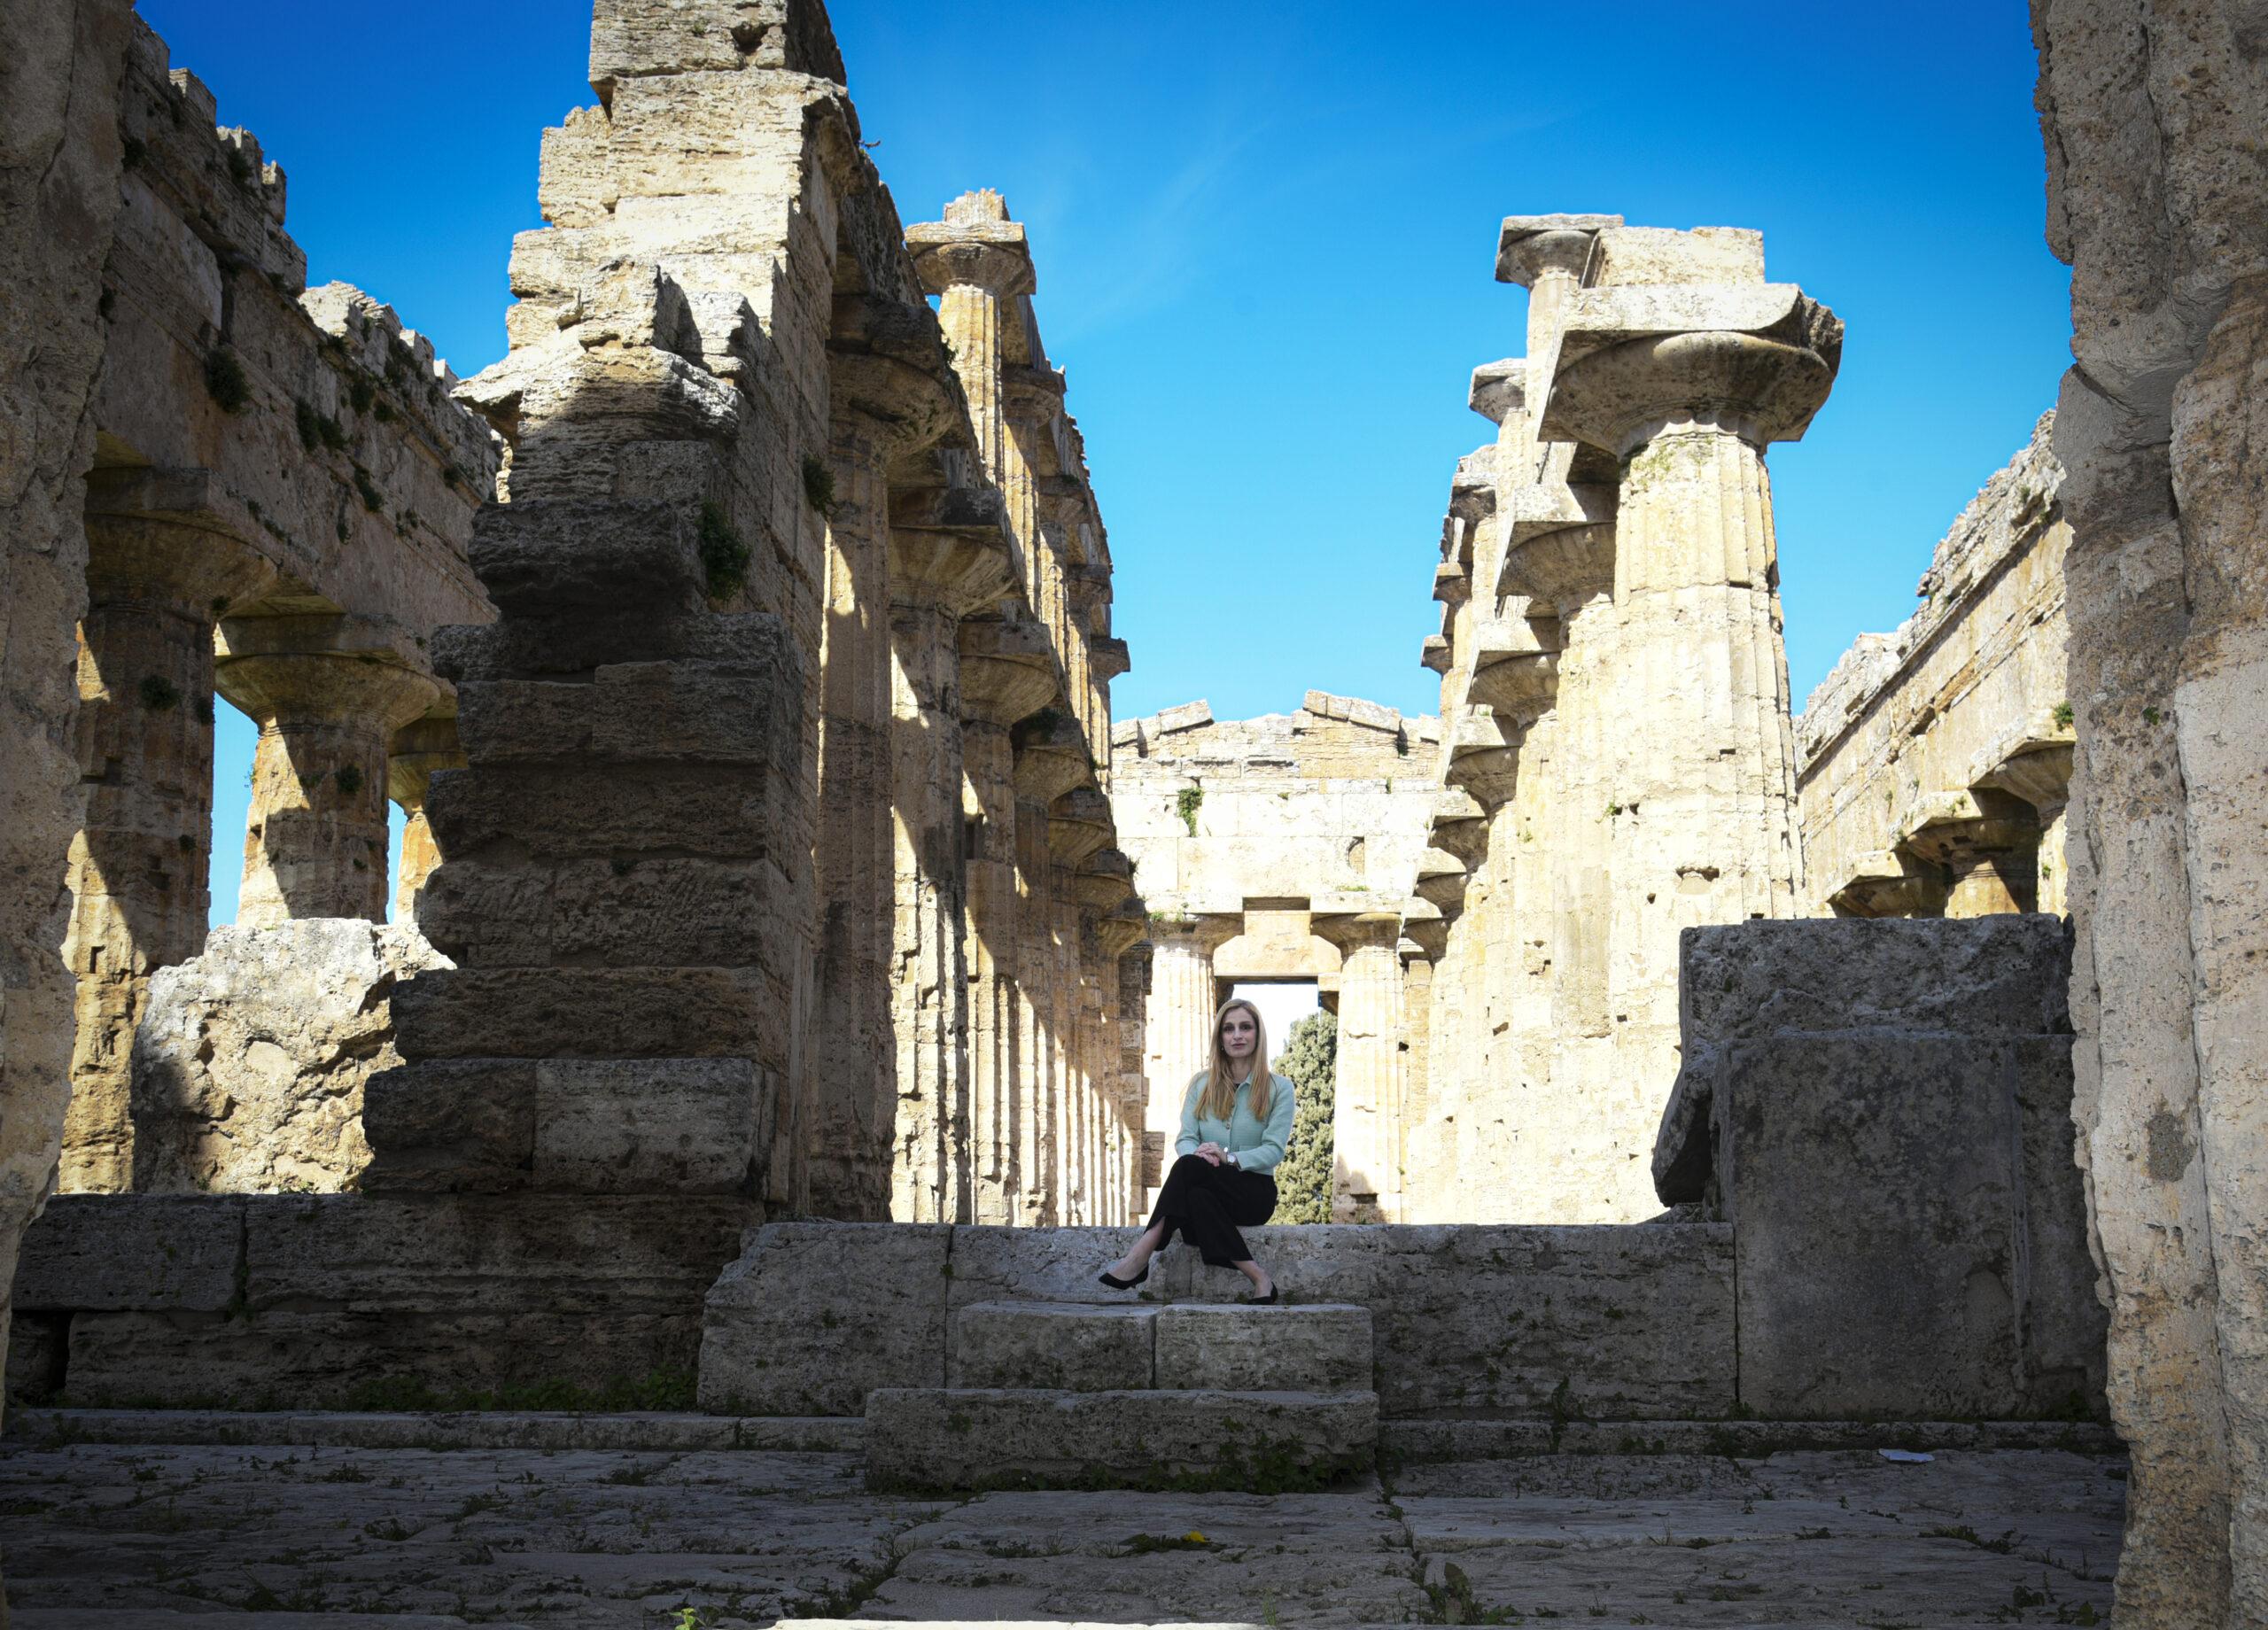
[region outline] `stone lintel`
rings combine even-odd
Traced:
[[[1495,266],[1496,280],[1531,287],[1547,272],[1580,277],[1600,229],[1622,226],[1624,218],[1618,214],[1546,214],[1506,217],[1501,224]]]

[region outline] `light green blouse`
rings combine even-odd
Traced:
[[[1250,1083],[1239,1083],[1229,1122],[1200,1115],[1199,1104],[1208,1083],[1209,1072],[1200,1072],[1192,1081],[1185,1098],[1176,1149],[1180,1155],[1192,1154],[1201,1143],[1211,1142],[1233,1153],[1239,1169],[1270,1175],[1285,1155],[1294,1121],[1294,1087],[1290,1079],[1271,1073],[1268,1117],[1264,1124],[1250,1111]]]

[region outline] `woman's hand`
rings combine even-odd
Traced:
[[[1226,1152],[1218,1145],[1209,1142],[1200,1144],[1195,1153],[1215,1167],[1221,1165]]]

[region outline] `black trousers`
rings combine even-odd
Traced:
[[[1239,1229],[1265,1223],[1278,1204],[1278,1188],[1271,1176],[1212,1164],[1194,1153],[1180,1156],[1168,1175],[1151,1219],[1152,1225],[1165,1224],[1160,1248],[1171,1242],[1177,1231],[1199,1250],[1205,1263],[1218,1267],[1250,1260],[1252,1255]]]

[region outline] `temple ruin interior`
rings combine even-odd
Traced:
[[[1435,555],[1407,551],[1439,704],[1424,715],[1311,688],[1296,712],[1221,719],[1204,697],[1120,719],[1114,547],[1037,274],[1050,250],[985,183],[900,213],[821,0],[592,0],[587,105],[541,134],[540,225],[511,244],[508,355],[460,379],[403,313],[343,282],[309,287],[279,165],[124,0],[25,0],[0,19],[0,1285],[8,1287],[0,1544],[18,1625],[665,1625],[796,1622],[2109,1624],[2146,1630],[2268,1626],[2268,27],[2249,0],[2031,0],[2049,247],[2071,269],[2071,366],[2034,430],[1938,542],[1911,617],[1889,605],[1806,699],[1790,694],[1770,463],[1834,407],[1845,325],[1797,257],[1749,228],[1516,212],[1468,270],[1526,291],[1525,347],[1480,334]],[[1231,990],[1291,982],[1333,1015],[1326,1222],[1257,1230],[1282,1305],[1179,1247],[1129,1297],[1094,1281],[1157,1199],[1192,1079]],[[216,699],[257,725],[236,921],[210,922]]]

